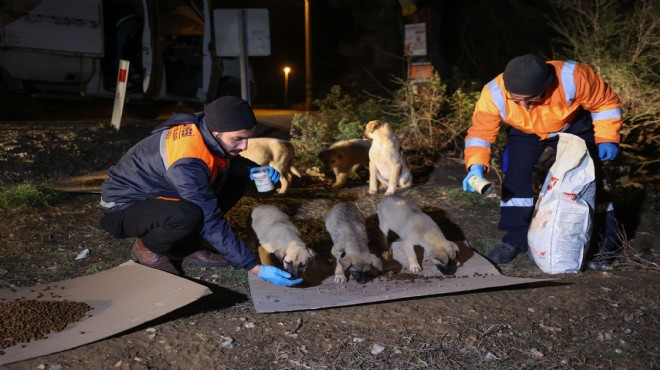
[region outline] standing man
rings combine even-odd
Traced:
[[[502,168],[505,174],[502,190],[499,229],[506,232],[501,244],[489,253],[489,259],[498,264],[510,262],[519,253],[527,251],[527,234],[533,210],[532,169],[547,146],[557,149],[558,133],[571,133],[585,140],[596,169],[596,192],[597,214],[596,229],[602,226],[603,238],[600,252],[613,252],[616,247],[616,237],[617,227],[611,203],[606,201],[603,185],[602,161],[614,160],[618,156],[622,120],[618,95],[589,66],[572,61],[546,61],[532,53],[511,59],[504,72],[488,83],[483,89],[472,117],[472,124],[467,133],[464,155],[468,174],[463,183],[463,191],[476,191],[467,182],[473,176],[482,177],[490,168],[491,143],[494,143],[502,121],[510,126],[507,130],[508,138],[503,157]]]
[[[154,129],[150,135],[131,148],[109,172],[109,178],[102,185],[101,209],[103,213],[100,223],[102,228],[118,238],[138,237],[130,253],[138,263],[175,274],[180,273],[169,258],[179,257],[204,267],[217,267],[230,265],[236,268],[243,268],[274,284],[288,286],[300,283],[303,279],[292,279],[290,274],[272,266],[261,265],[256,254],[248,248],[234,234],[224,215],[243,195],[249,183],[252,169],[258,165],[241,157],[239,153],[247,149],[249,137],[253,136],[257,121],[251,108],[247,102],[237,97],[225,96],[205,105],[204,111],[194,114],[177,113]],[[219,254],[209,252],[202,248],[200,238],[209,243]],[[269,174],[274,183],[279,181],[280,174],[270,166]]]

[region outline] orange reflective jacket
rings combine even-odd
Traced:
[[[523,132],[538,135],[541,140],[551,137],[565,129],[567,125],[572,122],[577,111],[581,107],[590,112],[594,126],[596,143],[607,142],[619,143],[620,139],[619,132],[622,122],[619,97],[613,91],[591,67],[571,61],[550,61],[546,62],[554,68],[556,77],[550,84],[543,95],[543,100],[530,106],[529,110],[509,99],[509,94],[504,87],[503,74],[498,75],[483,88],[472,117],[472,124],[468,131],[465,144],[465,164],[468,169],[473,164],[482,164],[490,168],[491,143],[494,143],[502,121]]]

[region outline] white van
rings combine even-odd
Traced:
[[[28,94],[34,96],[85,96],[114,98],[119,59],[130,60],[126,98],[137,100],[196,102],[206,102],[235,89],[220,89],[224,60],[216,53],[219,25],[214,24],[212,0],[0,0],[0,114],[5,110],[9,94]]]

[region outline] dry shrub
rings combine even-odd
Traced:
[[[647,153],[657,147],[660,141],[658,126],[660,119],[660,96],[658,92],[660,64],[660,37],[659,22],[660,2],[656,0],[552,0],[559,10],[552,22],[552,26],[559,33],[564,48],[557,53],[559,58],[574,59],[592,66],[619,95],[622,105],[622,111],[625,123],[621,131],[622,137],[621,146],[629,152],[639,154]]]

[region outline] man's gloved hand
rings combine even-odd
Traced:
[[[285,286],[290,286],[298,284],[302,282],[303,278],[291,279],[291,274],[276,267],[272,266],[265,265],[261,265],[258,277],[276,285]]]
[[[471,177],[476,176],[479,178],[483,178],[483,175],[486,169],[487,168],[483,165],[479,164],[474,164],[470,166],[469,171],[467,175],[463,181],[463,190],[465,191],[476,192],[476,190],[471,186],[470,186],[468,182]]]
[[[254,180],[253,171],[257,170],[258,169],[268,168],[269,174],[269,176],[271,180],[274,184],[278,182],[280,178],[280,174],[277,170],[270,166],[263,166],[259,167],[254,167],[250,169],[250,180]]]
[[[614,160],[617,156],[619,152],[619,148],[617,144],[609,142],[606,142],[598,144],[598,151],[599,157],[601,161],[607,161]]]

